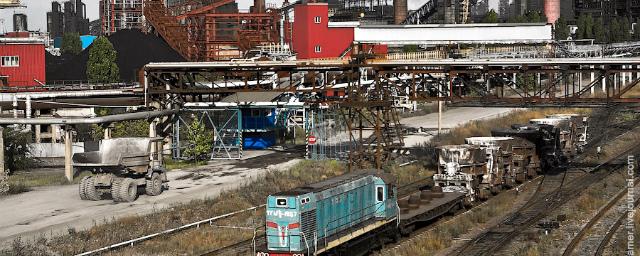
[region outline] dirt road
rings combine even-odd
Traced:
[[[20,236],[24,239],[29,239],[39,234],[53,235],[65,232],[70,228],[79,229],[86,228],[98,223],[133,214],[146,214],[158,209],[165,208],[177,203],[217,196],[221,191],[233,188],[255,178],[270,169],[274,170],[287,169],[301,159],[301,153],[287,153],[271,151],[248,151],[249,158],[242,161],[221,161],[205,166],[194,168],[186,171],[175,170],[168,173],[170,189],[157,196],[153,197],[142,195],[133,203],[115,203],[111,200],[93,201],[83,201],[79,198],[77,185],[41,187],[29,192],[0,198],[0,244],[5,246],[14,239]]]
[[[186,202],[193,199],[201,199],[218,195],[223,190],[228,190],[256,177],[269,169],[286,169],[303,157],[304,149],[294,153],[287,153],[272,151],[245,151],[246,160],[240,161],[219,161],[213,164],[183,171],[177,170],[169,172],[170,189],[159,196],[151,197],[143,195],[134,203],[114,203],[110,200],[94,201],[81,201],[78,196],[77,185],[45,187],[21,194],[0,198],[0,245],[5,245],[19,235],[28,239],[39,234],[51,235],[67,232],[68,228],[81,229],[109,220],[133,214],[146,214],[158,209],[166,208],[175,203]],[[488,118],[511,111],[513,109],[483,108],[456,108],[446,111],[443,117],[443,128],[451,128],[471,120]],[[408,127],[433,129],[437,127],[437,113],[404,119],[400,122]],[[404,140],[409,147],[430,138],[428,133],[411,135]]]
[[[443,113],[441,128],[444,130],[450,129],[470,121],[492,118],[517,110],[512,108],[493,108],[471,107],[466,108],[456,108],[450,109]],[[429,141],[433,136],[437,134],[438,120],[438,112],[426,115],[401,119],[400,123],[407,127],[416,129],[421,127],[423,132],[410,134],[404,138],[405,146],[410,147],[418,145]]]

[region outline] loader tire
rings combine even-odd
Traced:
[[[151,177],[150,179],[146,180],[145,193],[150,196],[156,196],[161,194],[163,189],[163,184],[160,174],[156,172],[154,172]]]
[[[114,202],[121,202],[120,193],[121,188],[120,188],[122,184],[123,178],[113,178],[111,186],[111,195]]]
[[[137,198],[137,185],[133,179],[129,178],[124,178],[119,185],[119,202],[132,202],[136,200]]]
[[[83,178],[82,179],[78,185],[79,189],[79,195],[82,201],[83,200],[88,200],[87,196],[86,195],[86,187],[87,179],[90,177],[88,176]]]

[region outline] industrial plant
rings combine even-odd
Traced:
[[[13,0],[0,2],[0,206],[0,255],[255,255],[260,256],[355,255],[634,255],[640,247],[640,219],[634,215],[640,201],[638,163],[640,144],[640,5],[635,1],[573,0],[321,0],[247,1],[225,0],[69,0],[40,2]]]

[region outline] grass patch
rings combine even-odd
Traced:
[[[433,139],[436,145],[447,145],[464,144],[464,139],[469,137],[480,136],[491,136],[491,130],[501,128],[508,128],[513,124],[519,124],[528,123],[530,119],[541,118],[551,114],[571,113],[588,114],[590,110],[582,109],[554,109],[546,108],[540,109],[521,110],[515,111],[500,117],[484,120],[476,120],[468,122],[466,124],[453,128],[449,133],[441,135]]]
[[[8,176],[7,181],[9,188],[7,194],[17,194],[27,192],[33,190],[33,188],[45,186],[55,186],[77,184],[81,181],[82,178],[90,174],[90,172],[82,172],[75,177],[72,181],[68,181],[64,175],[64,172],[58,171],[18,171]]]
[[[211,217],[257,205],[263,204],[267,195],[297,187],[304,184],[316,182],[331,177],[341,175],[345,172],[345,164],[334,161],[303,161],[288,170],[268,172],[261,177],[253,181],[247,181],[238,188],[221,193],[219,197],[203,200],[196,200],[186,203],[173,205],[172,207],[154,212],[150,214],[102,221],[87,230],[79,231],[70,228],[68,234],[51,238],[39,238],[33,241],[25,241],[17,240],[11,247],[0,254],[14,255],[18,252],[38,251],[38,248],[44,248],[48,251],[64,255],[70,255],[79,253],[186,224]],[[144,253],[173,255],[188,254],[233,243],[247,238],[247,233],[233,230],[219,229],[203,232],[199,230],[194,230],[146,242],[134,248],[128,248],[123,251],[114,252],[114,255]],[[246,220],[262,220],[264,215],[258,212],[255,218],[248,216],[237,216],[239,223],[230,223],[236,225],[247,225]],[[211,237],[212,232],[220,232],[222,230],[225,235]],[[215,223],[221,226],[225,223]]]
[[[168,170],[182,169],[195,167],[202,166],[207,164],[207,161],[192,161],[180,160],[176,160],[170,157],[167,157],[163,159],[164,167]]]

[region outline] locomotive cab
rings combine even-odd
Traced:
[[[301,220],[301,209],[307,208],[310,197],[304,195],[300,196],[287,195],[283,195],[269,196],[267,200],[266,211],[266,233],[268,250],[293,252],[302,251],[305,238],[300,226]]]
[[[266,222],[266,248],[259,249],[257,255],[313,255],[330,250],[343,242],[344,237],[349,237],[355,230],[366,229],[374,230],[381,226],[395,221],[398,217],[397,190],[393,176],[369,171],[351,173],[291,190],[271,195],[267,198],[265,222]]]

